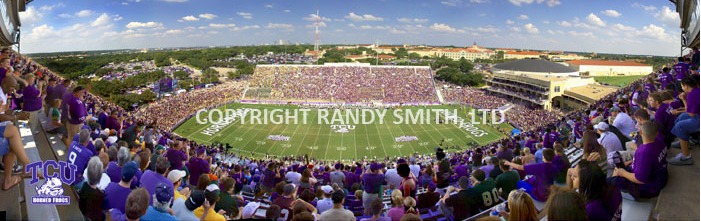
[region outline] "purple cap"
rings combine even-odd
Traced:
[[[336,163],[334,166],[335,169],[337,170],[341,169],[342,165],[341,163]]]
[[[380,164],[376,163],[372,163],[370,166],[370,168],[373,172],[374,171],[381,169],[382,166]]]
[[[398,164],[406,163],[406,160],[402,158],[401,158],[397,161],[397,165]]]
[[[167,185],[164,183],[160,182],[156,185],[155,190],[155,199],[162,203],[168,203],[171,199],[174,193],[174,191]]]

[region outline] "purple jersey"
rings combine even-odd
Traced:
[[[29,85],[23,89],[23,100],[24,104],[23,107],[23,111],[36,111],[42,108],[42,99],[40,95],[40,91],[37,89],[35,85]]]
[[[191,184],[193,184],[197,183],[200,175],[202,174],[206,174],[210,172],[210,166],[208,162],[203,159],[196,157],[192,157],[186,166],[187,166],[188,170],[190,173],[190,178],[189,180]]]
[[[650,93],[655,92],[657,90],[654,84],[650,83],[646,83],[644,87],[647,92]]]
[[[165,156],[168,160],[169,161],[171,166],[170,168],[173,169],[177,169],[179,170],[183,168],[183,161],[187,160],[187,155],[182,150],[178,150],[171,148],[170,148],[166,151]]]
[[[675,76],[677,81],[681,81],[682,79],[686,78],[688,72],[689,66],[689,65],[683,62],[679,62],[673,66],[673,68],[676,74],[676,76]]]
[[[637,149],[634,156],[633,162],[631,166],[636,179],[644,184],[639,185],[640,190],[654,195],[658,194],[660,190],[666,186],[668,176],[666,156],[666,147],[662,140],[656,139],[653,143],[645,144],[641,144]]]
[[[554,179],[558,172],[557,166],[550,163],[538,163],[536,164],[524,165],[524,171],[530,175],[535,175],[530,179],[526,181],[533,186],[532,191],[534,198],[539,201],[546,202],[549,195],[549,187],[554,183]]]
[[[140,185],[141,187],[146,189],[149,193],[150,199],[150,205],[153,201],[152,202],[152,198],[155,192],[155,186],[160,182],[161,182],[167,185],[172,191],[173,187],[173,183],[165,177],[162,175],[150,170],[148,170],[142,174],[140,181]]]
[[[695,88],[687,94],[686,101],[687,109],[686,107],[686,112],[692,114],[699,115],[699,98],[700,100],[699,93],[699,88]]]
[[[131,188],[125,188],[121,186],[116,182],[110,182],[105,189],[105,194],[104,209],[108,210],[113,208],[121,211],[119,212],[125,212],[125,206],[127,198],[131,191]]]
[[[364,191],[368,193],[380,193],[384,179],[385,179],[384,174],[378,173],[380,174],[364,174],[363,177]]]
[[[665,136],[671,136],[671,129],[673,128],[676,118],[676,116],[672,115],[671,112],[672,109],[670,105],[666,103],[662,103],[655,112],[654,118],[654,122],[658,125],[658,132],[664,135]]]
[[[83,124],[86,119],[87,113],[85,104],[80,99],[76,97],[71,94],[67,94],[64,98],[64,102],[66,102],[66,105],[65,113],[68,119],[68,122],[72,124]],[[67,102],[65,98],[68,98]]]
[[[91,151],[77,142],[75,141],[71,143],[68,154],[67,160],[70,164],[75,165],[77,169],[74,174],[68,175],[75,177],[74,182],[70,184],[73,185],[82,182],[84,178],[82,176],[85,170],[90,159],[93,155]],[[70,170],[66,170],[67,174]]]
[[[673,78],[671,74],[667,73],[663,73],[659,75],[658,79],[661,85],[661,90],[663,90],[666,88],[666,84],[667,85],[673,81]]]

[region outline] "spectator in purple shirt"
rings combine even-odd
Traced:
[[[83,101],[86,92],[85,88],[81,86],[78,86],[73,89],[73,93],[67,93],[63,98],[63,104],[64,106],[62,116],[67,116],[67,123],[66,125],[69,136],[72,136],[78,132],[83,125],[86,119],[87,115],[86,107]]]
[[[383,173],[381,171],[382,165],[373,162],[365,173],[360,176],[362,180],[364,189],[362,197],[363,201],[363,206],[365,209],[365,214],[371,214],[370,210],[371,204],[375,199],[379,199],[379,194],[381,193],[383,182],[385,178]]]
[[[622,197],[619,189],[612,185],[608,185],[606,181],[606,175],[602,169],[593,161],[583,160],[578,163],[576,168],[572,169],[567,182],[569,187],[578,191],[583,197],[586,203],[586,209],[589,220],[621,220],[622,206]]]
[[[101,110],[99,111],[98,116],[98,120],[97,120],[101,127],[102,128],[107,128],[106,126],[107,120],[109,117],[109,110],[108,106],[103,106]]]
[[[669,104],[663,101],[663,92],[656,92],[650,94],[647,100],[648,106],[655,109],[654,116],[654,120],[658,127],[658,134],[663,136],[666,146],[670,146],[675,137],[671,132],[671,130],[674,126],[675,116],[671,114],[671,109]]]
[[[77,189],[81,189],[84,183],[83,172],[87,166],[88,162],[93,155],[93,152],[86,148],[89,142],[90,144],[90,132],[87,130],[81,130],[79,133],[79,138],[78,142],[74,141],[71,145],[68,152],[67,159],[68,163],[75,165],[77,169],[74,174],[67,175],[69,176],[75,177],[74,182],[70,184],[74,186]],[[66,173],[70,173],[70,170],[66,170]]]
[[[197,183],[197,180],[201,174],[206,174],[210,172],[211,157],[207,157],[207,160],[205,160],[206,152],[206,148],[201,148],[197,150],[197,155],[191,158],[187,165],[186,165],[190,174],[190,180],[189,178],[190,184]]]
[[[35,86],[36,75],[30,74],[25,75],[25,80],[29,83],[23,90],[23,106],[22,110],[30,113],[29,126],[33,131],[37,131],[39,127],[38,111],[42,108],[42,90],[44,81],[38,81]]]
[[[168,172],[170,168],[170,164],[165,157],[159,156],[156,162],[156,171],[148,170],[141,176],[140,182],[140,186],[148,191],[150,196],[150,202],[152,202],[155,191],[156,184],[160,182],[164,183],[169,186],[171,192],[174,188],[172,182],[166,178]]]
[[[516,188],[525,188],[533,198],[539,201],[545,202],[549,195],[549,187],[553,184],[555,177],[559,171],[556,165],[552,164],[551,162],[555,156],[553,149],[543,149],[543,163],[532,164],[523,166],[512,162],[504,162],[515,169],[525,171],[529,175],[535,176],[525,181],[519,181]]]
[[[54,95],[54,90],[56,86],[56,79],[52,78],[48,78],[48,83],[45,90],[45,95],[46,95],[44,99],[45,105],[43,106],[47,107],[51,106],[52,102],[56,99],[60,99],[60,97],[58,98],[53,97]],[[48,108],[45,108],[45,112],[44,114],[49,117],[51,118],[50,113]]]
[[[125,204],[128,196],[131,191],[130,185],[135,177],[138,167],[135,162],[131,161],[123,165],[121,172],[121,177],[119,182],[111,182],[105,189],[105,200],[104,209],[119,209],[122,213],[126,212],[125,210]]]
[[[699,99],[698,74],[694,77],[688,77],[683,79],[681,83],[683,92],[679,94],[679,98],[684,102],[686,109],[686,113],[680,114],[677,118],[674,126],[672,129],[672,133],[679,138],[682,152],[669,160],[669,163],[673,165],[693,165],[693,160],[690,154],[689,145],[690,134],[692,133],[699,132]]]
[[[668,84],[673,83],[673,79],[674,80],[672,76],[669,72],[670,72],[670,68],[668,67],[664,67],[661,74],[659,74],[658,79],[660,83],[660,88],[662,89],[666,88]],[[676,89],[675,90],[676,92]]]
[[[657,133],[657,125],[651,122],[646,122],[641,125],[640,131],[643,143],[636,149],[634,157],[630,164],[632,173],[623,168],[615,168],[611,177],[609,183],[614,183],[617,187],[627,191],[636,199],[648,199],[658,196],[661,190],[666,186],[668,176],[666,154],[666,148],[660,139],[656,139]]]

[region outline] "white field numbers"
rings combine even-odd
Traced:
[[[483,192],[482,195],[483,199],[483,203],[485,207],[490,207],[499,202],[500,200],[498,194],[498,192],[496,188],[493,188],[491,192]]]

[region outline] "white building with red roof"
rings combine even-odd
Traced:
[[[574,60],[565,62],[575,69],[580,73],[587,73],[591,76],[610,76],[633,75],[645,75],[653,72],[653,67],[649,65],[631,61],[621,61],[599,60]]]

